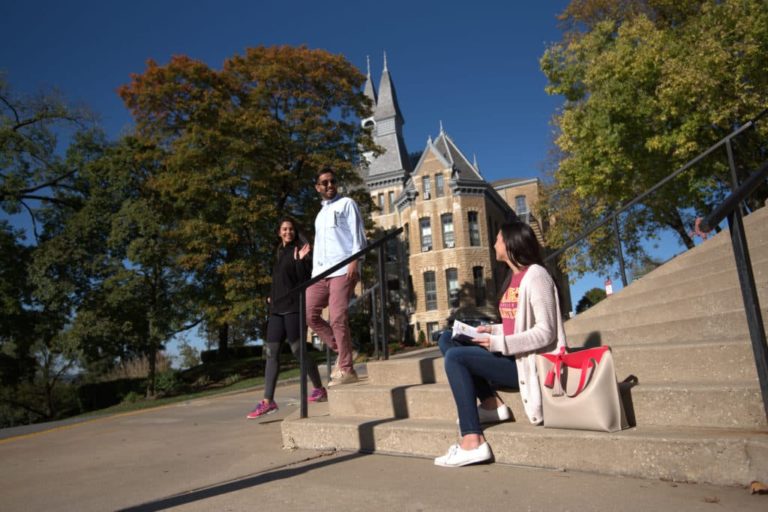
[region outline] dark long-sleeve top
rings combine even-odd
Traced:
[[[312,256],[309,254],[302,259],[294,259],[294,252],[298,245],[294,242],[278,247],[276,262],[273,268],[270,292],[270,312],[274,314],[299,313],[299,297],[298,293],[286,297],[284,294],[310,278],[312,267]]]

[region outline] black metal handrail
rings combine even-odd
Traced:
[[[727,216],[734,254],[750,336],[766,417],[768,417],[768,350],[763,320],[743,223],[743,214],[740,206],[743,200],[750,196],[759,186],[764,184],[768,173],[768,160],[757,171],[753,172],[750,176],[704,219],[701,229],[705,232],[709,231],[720,223]]]
[[[736,208],[756,190],[760,185],[764,184],[768,173],[768,160],[757,170],[751,173],[738,189],[734,191],[722,201],[720,205],[714,208],[700,224],[701,231],[706,233],[714,229],[732,211]]]
[[[569,249],[585,239],[598,229],[611,222],[613,225],[622,282],[625,288],[628,284],[625,268],[618,221],[619,215],[623,213],[654,193],[672,180],[698,163],[719,148],[725,145],[730,155],[731,151],[731,140],[750,128],[754,127],[755,123],[768,114],[767,108],[755,117],[736,129],[716,143],[658,182],[650,188],[625,204],[618,209],[608,214],[601,220],[591,225],[580,234],[547,256],[544,261],[548,262],[557,258]],[[732,159],[728,159],[732,169],[733,178],[735,178],[735,171]],[[735,180],[732,186],[736,188]]]
[[[388,359],[388,346],[387,342],[388,332],[388,324],[385,317],[387,289],[386,285],[385,264],[384,244],[404,231],[400,226],[388,232],[383,236],[366,247],[341,261],[322,273],[300,284],[281,296],[280,298],[299,293],[300,349],[299,357],[300,365],[300,415],[302,419],[307,417],[308,409],[306,353],[305,290],[314,284],[327,277],[334,272],[376,249],[379,249],[379,271],[382,331],[383,343],[382,351],[384,359]]]

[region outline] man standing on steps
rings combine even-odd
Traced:
[[[358,377],[353,367],[352,344],[348,316],[349,299],[360,276],[359,261],[355,260],[308,288],[306,292],[307,312],[307,323],[325,344],[338,354],[337,363],[328,386],[357,382]],[[350,198],[338,195],[335,172],[329,168],[324,168],[317,177],[315,187],[322,199],[322,207],[315,220],[315,240],[312,277],[316,276],[364,248],[366,244],[363,222],[357,204]],[[330,324],[322,318],[322,309],[329,306]]]

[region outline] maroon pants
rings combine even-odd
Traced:
[[[322,279],[306,290],[307,324],[330,349],[338,353],[338,365],[345,373],[353,369],[352,347],[348,317],[348,309],[349,299],[354,287],[355,282],[348,279],[346,275]],[[322,318],[322,310],[329,306],[330,322]]]

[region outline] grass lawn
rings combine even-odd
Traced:
[[[144,398],[134,401],[125,401],[119,404],[98,410],[87,412],[74,417],[90,417],[116,414],[157,407],[190,400],[246,390],[263,386],[264,382],[263,375],[233,379],[233,375],[241,376],[243,368],[253,368],[254,360],[245,359],[204,364],[181,373],[182,379],[187,380],[194,380],[204,376],[209,384],[199,390],[151,399]],[[293,378],[299,378],[300,372],[297,361],[293,360],[294,367],[288,367],[279,373],[278,381]],[[315,356],[318,364],[324,364],[324,357]],[[282,363],[280,367],[285,367]]]

